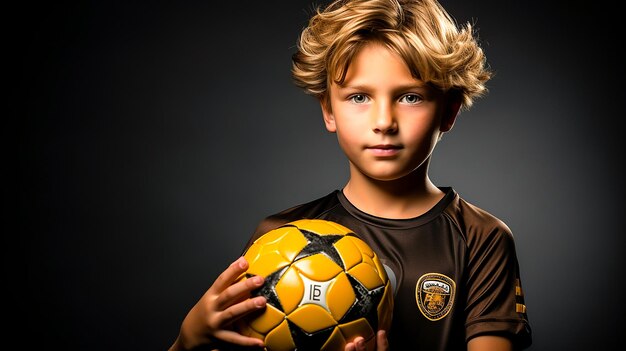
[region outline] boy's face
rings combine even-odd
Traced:
[[[330,109],[322,103],[322,109],[327,130],[337,134],[338,142],[350,161],[351,174],[359,173],[378,180],[395,180],[406,176],[421,166],[425,165],[442,133],[451,130],[458,108],[444,108],[443,94],[413,77],[404,61],[397,55],[378,43],[369,43],[361,49],[353,59],[348,69],[345,81],[342,85],[331,84],[328,97]]]

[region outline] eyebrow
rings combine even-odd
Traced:
[[[394,91],[402,91],[418,89],[419,90],[425,89],[429,89],[428,85],[424,83],[412,83],[410,84],[400,85],[394,88]],[[337,87],[341,89],[347,89],[367,91],[372,90],[372,86],[360,84],[353,84],[355,85],[347,84],[337,84]]]

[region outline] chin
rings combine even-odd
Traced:
[[[388,182],[395,181],[403,179],[404,179],[411,173],[396,174],[398,173],[385,173],[383,174],[380,173],[376,174],[367,174],[368,177],[374,180],[384,182]]]
[[[406,167],[408,165],[403,165],[404,167],[398,167],[401,165],[395,164],[382,164],[368,165],[371,167],[358,167],[356,164],[352,163],[350,171],[359,173],[363,176],[372,180],[383,182],[388,182],[401,180],[411,178],[417,175],[416,171],[420,167]]]
[[[388,182],[406,180],[415,180],[419,178],[420,172],[416,172],[419,168],[418,166],[417,168],[409,169],[378,170],[370,172],[363,172],[364,175],[371,179],[382,182]]]

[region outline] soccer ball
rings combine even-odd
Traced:
[[[267,300],[266,308],[252,313],[241,320],[237,327],[241,334],[263,339],[268,351],[343,350],[346,343],[358,336],[365,337],[369,350],[375,349],[377,329],[390,330],[393,306],[393,294],[391,285],[384,268],[375,252],[351,230],[335,222],[317,219],[304,219],[288,223],[261,236],[246,250],[244,256],[249,263],[249,269],[238,280],[246,279],[257,274],[265,277],[264,285],[253,292],[253,296],[265,296]]]

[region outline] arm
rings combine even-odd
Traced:
[[[484,335],[475,337],[469,340],[468,345],[468,351],[513,351],[513,347],[511,341],[507,338],[500,336]]]
[[[248,262],[242,257],[230,265],[215,281],[212,285],[185,317],[182,323],[179,334],[169,351],[178,351],[189,350],[202,345],[210,345],[216,342],[223,342],[247,346],[264,346],[260,339],[243,336],[232,329],[232,325],[236,320],[253,311],[265,307],[266,301],[264,297],[249,298],[251,291],[262,285],[264,279],[258,276],[235,283],[236,279],[248,269]]]

